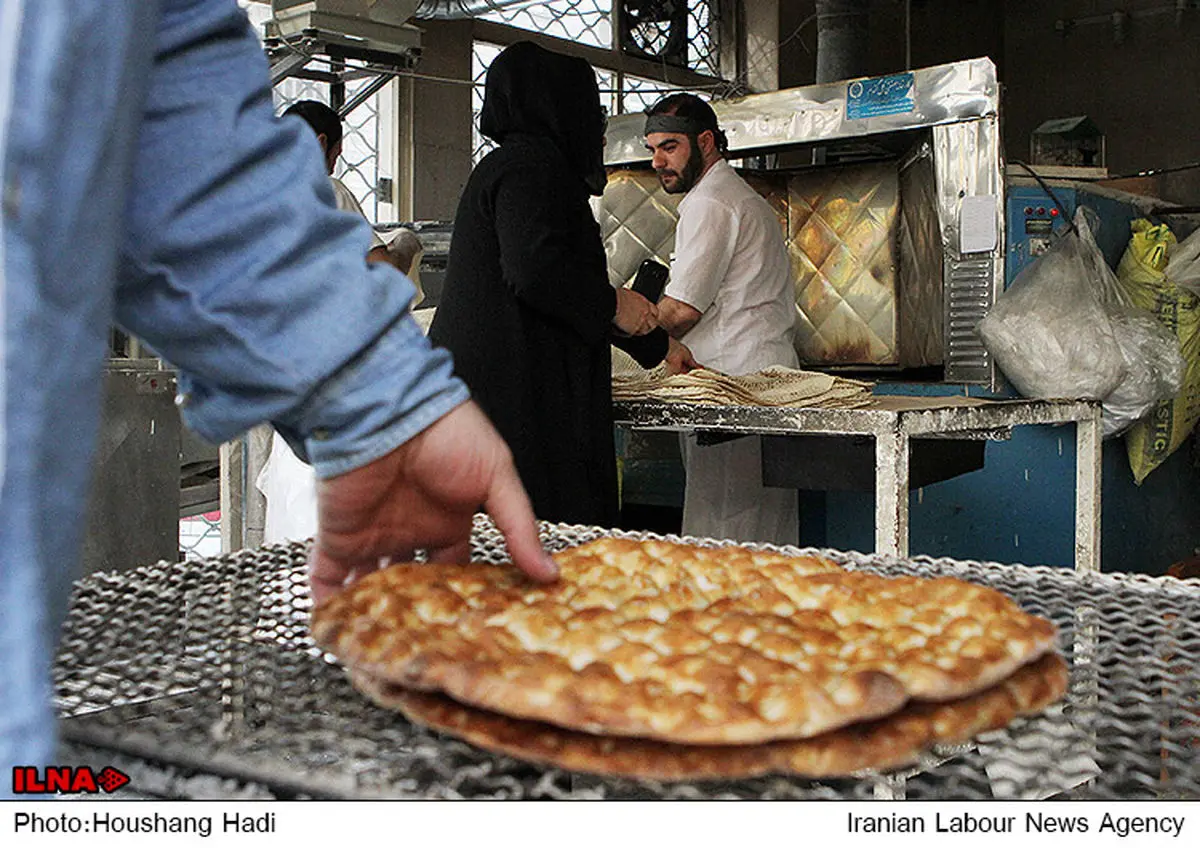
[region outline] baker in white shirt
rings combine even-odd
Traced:
[[[731,375],[747,374],[772,365],[798,366],[793,342],[795,311],[793,282],[780,222],[771,207],[724,160],[726,142],[711,106],[692,94],[672,94],[648,109],[644,135],[658,178],[667,193],[687,193],[678,208],[679,217],[669,283],[658,306],[660,325],[691,349],[695,359],[704,366]],[[701,447],[693,434],[682,438],[686,475],[683,533],[738,540],[795,544],[798,540],[797,491],[762,486],[761,437],[745,437],[715,445]]]

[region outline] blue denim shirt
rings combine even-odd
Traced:
[[[11,765],[52,762],[55,741],[48,672],[80,545],[108,327],[114,319],[181,369],[181,401],[186,424],[213,443],[224,440],[269,419],[323,478],[355,468],[387,453],[466,399],[466,388],[452,376],[449,354],[431,348],[407,313],[415,288],[388,266],[365,264],[370,231],[361,218],[337,211],[318,147],[304,122],[274,118],[266,59],[235,0],[0,0],[0,317],[4,326],[0,366],[0,798],[10,792]]]

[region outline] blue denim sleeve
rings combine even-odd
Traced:
[[[396,447],[468,397],[464,385],[452,376],[449,354],[429,347],[407,312],[416,289],[392,267],[365,263],[371,231],[359,216],[338,212],[315,137],[301,120],[274,117],[266,59],[243,14],[234,3],[211,0],[164,0],[129,201],[116,302],[117,320],[180,368],[184,420],[201,436],[219,443],[264,420],[272,421],[323,478],[360,466]]]

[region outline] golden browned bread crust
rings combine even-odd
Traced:
[[[317,643],[357,670],[414,689],[444,692],[458,701],[519,718],[533,719],[585,731],[692,744],[739,744],[809,736],[895,712],[910,698],[957,699],[992,685],[1052,647],[1056,631],[1048,621],[1028,615],[997,591],[952,579],[888,578],[844,571],[829,561],[733,547],[709,548],[663,542],[606,538],[557,554],[562,579],[552,585],[535,585],[508,566],[401,564],[368,576],[315,609],[312,628]]]
[[[1066,664],[1052,653],[1018,670],[1013,676],[986,690],[966,698],[941,703],[913,702],[893,716],[836,730],[810,739],[781,741],[745,746],[687,746],[642,739],[598,736],[526,720],[520,720],[462,705],[443,695],[416,692],[352,671],[353,683],[379,705],[398,710],[415,723],[455,736],[486,750],[541,764],[580,772],[658,780],[705,780],[742,778],[774,773],[820,778],[846,776],[866,769],[885,770],[912,764],[922,752],[934,745],[962,743],[981,733],[1007,726],[1016,716],[1034,714],[1063,696],[1068,680]]]

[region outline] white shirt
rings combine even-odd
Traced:
[[[330,181],[334,190],[337,208],[342,211],[353,212],[357,214],[365,220],[367,219],[360,205],[355,197],[340,179],[330,176]],[[370,249],[386,246],[384,241],[371,227],[372,239]]]
[[[791,269],[779,219],[769,205],[722,159],[708,170],[680,203],[674,255],[666,295],[688,304],[703,314],[698,323],[681,338],[701,365],[732,375],[748,374],[771,365],[798,366],[798,360],[793,344],[796,311]]]

